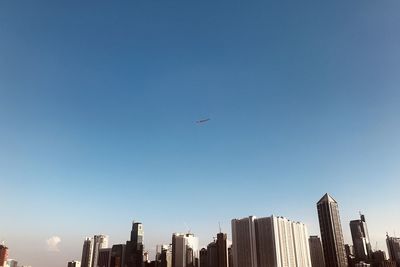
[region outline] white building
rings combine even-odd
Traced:
[[[262,218],[256,218],[252,216],[251,217],[238,220],[238,219],[232,220],[232,232],[233,242],[232,246],[233,252],[233,263],[235,267],[311,267],[311,261],[309,248],[307,227],[301,223],[291,221],[283,217],[278,217],[274,216]]]
[[[93,239],[93,254],[92,267],[97,267],[99,254],[100,249],[108,248],[108,236],[104,235],[95,235]]]
[[[188,267],[195,266],[197,261],[199,257],[199,241],[197,236],[196,238],[193,234],[189,233],[186,234],[174,233],[172,239],[172,267]]]

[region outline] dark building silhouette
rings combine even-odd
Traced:
[[[8,247],[4,246],[5,245],[0,245],[0,266],[3,266],[5,261],[7,261],[8,257]]]
[[[217,234],[217,238],[207,246],[207,250],[203,250],[203,254],[206,254],[207,259],[206,263],[206,267],[228,267],[229,260],[228,257],[228,253],[227,234],[221,232]]]
[[[395,237],[391,237],[387,234],[386,240],[387,244],[388,251],[390,260],[394,262],[396,262],[397,266],[400,267],[400,238]]]
[[[98,261],[97,262],[97,267],[110,267],[111,253],[111,248],[101,248],[103,249],[99,249]]]
[[[342,230],[339,213],[338,205],[337,201],[333,199],[330,195],[326,194],[318,201],[317,206],[321,236],[323,247],[325,263],[325,267],[347,267],[347,259],[344,244]]]
[[[311,263],[312,267],[323,267],[325,266],[324,255],[321,241],[319,237],[317,236],[310,236],[309,239],[310,255],[311,259]]]
[[[227,267],[229,266],[228,251],[227,234],[221,232],[217,234],[217,238],[216,242],[218,254],[218,267]]]
[[[133,222],[132,224],[131,237],[130,241],[126,241],[125,256],[125,267],[144,267],[143,253],[144,255],[143,234],[143,227],[142,223],[138,222]]]
[[[124,267],[125,265],[125,255],[126,245],[124,244],[116,244],[118,245],[113,245],[111,250],[110,267]]]
[[[354,252],[355,259],[358,261],[367,261],[371,259],[372,259],[372,250],[368,232],[367,225],[365,220],[365,216],[360,214],[360,219],[358,220],[354,220],[350,221],[350,228],[352,237]]]
[[[218,249],[217,244],[215,241],[211,243],[207,246],[207,266],[210,267],[218,267]]]
[[[202,248],[200,251],[199,262],[200,260],[200,267],[208,267],[208,263],[207,250],[206,248]]]

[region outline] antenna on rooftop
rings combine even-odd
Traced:
[[[220,222],[218,222],[219,226],[219,233],[223,232],[221,230],[221,226]]]

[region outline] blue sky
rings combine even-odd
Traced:
[[[6,239],[12,257],[32,266],[52,267],[65,266],[67,260],[80,259],[83,238],[97,233],[109,234],[112,243],[123,242],[129,237],[130,221],[136,218],[144,223],[147,249],[152,250],[157,243],[168,243],[172,232],[191,230],[199,236],[203,245],[212,240],[220,221],[223,229],[230,233],[230,220],[234,217],[280,215],[307,223],[310,233],[319,234],[315,203],[328,191],[339,201],[346,241],[350,243],[348,221],[357,218],[359,209],[366,214],[372,239],[383,249],[385,231],[400,233],[398,203],[400,144],[400,74],[400,22],[400,1],[268,1],[264,0],[200,1],[153,1],[1,1],[0,6],[0,180],[3,201],[0,228],[0,239]],[[45,240],[53,236],[60,236],[59,252],[47,252]],[[196,120],[210,117],[211,121],[202,125],[195,124]]]

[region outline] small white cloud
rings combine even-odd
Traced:
[[[57,252],[59,251],[59,247],[58,246],[61,241],[61,238],[57,236],[53,236],[46,240],[47,250],[50,251]]]

